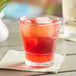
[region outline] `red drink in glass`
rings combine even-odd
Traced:
[[[43,20],[47,18],[45,17],[41,17],[37,18],[39,17],[32,18],[28,18],[22,17],[20,20],[20,26],[22,35],[23,41],[25,52],[25,60],[26,64],[32,67],[37,68],[43,68],[51,66],[53,63],[54,54],[55,50],[56,44],[57,39],[60,25],[60,21],[59,18],[51,16],[51,17],[46,20],[50,22],[46,22],[40,20],[44,19]]]

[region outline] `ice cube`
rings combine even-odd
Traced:
[[[19,19],[25,23],[25,24],[28,23],[30,24],[31,22],[31,20],[25,16],[24,16],[21,18]]]
[[[29,23],[30,25],[32,23],[30,19],[26,19],[24,22],[25,24]]]
[[[24,16],[19,19],[22,21],[24,21],[26,18],[26,16]]]
[[[36,17],[36,22],[39,23],[52,23],[52,20],[48,17],[38,17],[37,19]]]

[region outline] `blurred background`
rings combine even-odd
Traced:
[[[5,17],[7,18],[11,18],[18,19],[22,16],[27,16],[28,17],[33,16],[31,17],[38,16],[44,14],[49,15],[53,15],[61,17],[62,15],[62,10],[61,6],[62,8],[61,4],[61,0],[11,0],[8,4],[3,10],[4,14],[5,12]]]

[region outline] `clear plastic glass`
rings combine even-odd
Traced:
[[[34,17],[30,18],[22,17],[20,19],[20,25],[21,31],[23,42],[24,47],[25,51],[25,61],[26,65],[27,65],[34,68],[44,68],[49,67],[53,65],[53,61],[54,57],[56,44],[58,36],[59,30],[61,23],[60,18],[53,16],[48,16],[49,17],[50,21],[54,21],[52,22],[48,22],[50,23],[46,22],[45,18],[47,17],[46,15],[45,17]],[[39,21],[43,20],[42,21],[42,23],[35,23],[34,19],[35,20],[38,18]],[[29,21],[31,18],[32,23]]]
[[[64,23],[63,21],[64,27],[64,32],[65,36],[70,37],[76,37],[76,0],[62,0],[63,10],[63,15]]]

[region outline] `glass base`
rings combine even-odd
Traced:
[[[64,35],[67,37],[76,37],[76,31],[73,31],[67,29],[67,27],[64,31]]]
[[[67,37],[76,37],[76,32],[72,32],[66,33],[65,31],[64,35]]]
[[[32,62],[26,59],[25,61],[26,65],[30,66],[28,67],[37,68],[47,68],[52,66],[53,64],[53,60],[49,62],[42,63],[38,63]]]

